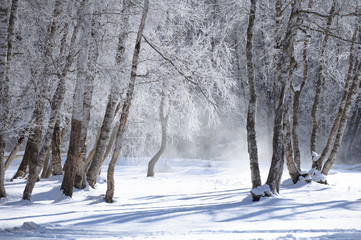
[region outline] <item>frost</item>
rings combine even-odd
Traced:
[[[293,88],[295,92],[299,92],[301,88],[301,84],[297,85],[299,86],[293,87]]]

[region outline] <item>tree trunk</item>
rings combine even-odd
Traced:
[[[283,127],[286,134],[284,138],[285,146],[284,145],[285,151],[286,164],[289,171],[289,174],[294,184],[298,182],[300,176],[300,172],[299,168],[294,160],[293,153],[292,143],[291,136],[291,130],[289,118],[289,111],[286,111],[285,113]]]
[[[256,130],[255,126],[256,120],[257,96],[255,88],[255,76],[254,72],[253,51],[253,36],[255,20],[257,0],[251,0],[250,12],[249,16],[247,32],[247,42],[246,49],[247,65],[248,81],[250,98],[249,101],[247,119],[247,134],[248,150],[250,161],[251,177],[252,185],[252,189],[256,189],[258,187],[262,185],[261,179],[258,160],[258,152],[256,136]],[[258,201],[261,196],[255,194],[252,190],[251,193],[254,201]]]
[[[284,150],[283,127],[283,119],[285,111],[285,104],[286,89],[289,85],[293,70],[296,66],[293,55],[294,51],[294,44],[297,31],[300,22],[299,15],[299,11],[301,8],[301,0],[296,0],[292,2],[292,7],[285,35],[282,41],[282,52],[280,58],[279,65],[280,73],[278,79],[278,84],[280,84],[278,100],[278,105],[275,114],[273,136],[273,149],[272,160],[270,169],[266,184],[269,185],[271,193],[275,194],[279,193],[280,182],[282,176],[284,161]]]
[[[59,120],[57,121],[54,127],[54,131],[53,133],[51,146],[52,150],[52,158],[50,170],[49,168],[46,175],[46,177],[50,177],[52,175],[62,175],[63,173],[62,163],[61,154],[61,147],[62,141],[64,134],[62,133],[66,132],[66,126],[61,132]]]
[[[20,147],[24,141],[25,140],[25,136],[23,135],[21,135],[16,145],[13,149],[9,156],[8,156],[7,160],[5,164],[5,171],[7,170],[15,158],[20,148]]]
[[[165,117],[164,110],[164,106],[165,96],[164,89],[163,90],[162,88],[162,93],[160,106],[159,111],[161,127],[161,130],[162,136],[160,149],[158,151],[152,158],[149,162],[148,165],[147,177],[153,177],[154,175],[154,169],[157,162],[166,149],[167,137],[167,127],[169,116],[169,111]],[[164,83],[163,84],[163,88],[164,88]]]
[[[35,120],[33,132],[29,137],[28,144],[24,157],[25,159],[25,155],[29,157],[29,175],[28,179],[27,184],[23,193],[23,200],[30,200],[32,191],[38,178],[39,174],[42,169],[42,165],[38,162],[39,149],[42,137],[42,129],[44,114],[45,103],[48,101],[48,93],[49,89],[48,82],[48,78],[51,74],[50,71],[50,67],[52,63],[52,53],[55,46],[55,40],[57,36],[59,27],[57,21],[60,16],[62,12],[62,0],[57,0],[55,3],[55,7],[53,13],[53,17],[49,25],[43,52],[42,60],[44,61],[44,68],[42,69],[41,78],[44,80],[45,88],[41,93],[37,101],[33,116]]]
[[[4,197],[7,197],[7,194],[5,188],[5,171],[4,156],[5,142],[4,135],[2,134],[0,134],[0,199]]]
[[[65,95],[65,85],[66,77],[71,67],[76,53],[75,50],[75,45],[77,37],[78,32],[80,28],[80,22],[79,18],[80,16],[78,13],[78,21],[73,30],[69,45],[70,49],[65,59],[66,61],[61,73],[58,74],[59,82],[55,93],[51,102],[51,112],[47,130],[46,134],[45,134],[43,146],[39,154],[38,158],[34,161],[35,167],[33,167],[33,171],[29,171],[29,176],[28,181],[23,194],[23,199],[30,200],[33,189],[40,172],[43,168],[45,160],[46,154],[50,149],[54,127],[60,113],[60,109]],[[55,9],[55,11],[61,11],[62,5],[60,2]],[[85,1],[83,0],[79,8],[83,7]],[[59,9],[56,8],[59,7]]]
[[[6,197],[5,184],[5,168],[4,161],[5,141],[6,135],[5,137],[6,121],[7,121],[8,89],[9,85],[7,84],[5,76],[6,72],[6,66],[7,44],[7,37],[6,39],[7,33],[8,20],[7,16],[8,14],[8,10],[6,7],[4,2],[3,5],[0,5],[0,78],[0,89],[1,93],[0,98],[0,118],[1,116],[0,123],[0,198]]]
[[[325,163],[321,172],[324,175],[328,175],[329,170],[330,170],[334,163],[338,152],[343,135],[350,112],[351,108],[352,105],[356,98],[359,89],[361,69],[361,60],[358,64],[355,75],[353,79],[352,85],[348,94],[344,110],[343,111],[341,119],[340,119],[338,127],[337,132],[332,150],[326,162]]]
[[[137,70],[139,59],[140,52],[141,48],[141,41],[146,19],[148,14],[149,0],[144,0],[143,10],[141,20],[138,31],[137,35],[136,42],[133,54],[131,73],[129,84],[127,90],[127,95],[122,108],[122,113],[120,119],[120,125],[117,135],[115,148],[113,153],[112,158],[109,164],[107,175],[107,189],[105,199],[105,201],[109,203],[113,202],[114,188],[114,169],[117,161],[120,154],[122,143],[122,137],[125,130],[126,125],[133,96],[134,92],[135,82],[137,74]]]
[[[73,99],[73,108],[71,128],[70,139],[67,157],[66,164],[67,162],[67,167],[65,168],[65,172],[61,188],[66,196],[72,197],[73,192],[73,188],[75,181],[76,169],[78,162],[82,160],[82,143],[81,136],[83,120],[83,115],[84,85],[85,81],[81,78],[78,78]],[[84,13],[78,11],[78,15],[83,15]],[[84,71],[84,66],[79,66],[83,69]]]
[[[79,138],[80,138],[80,158],[77,162],[74,184],[74,188],[82,189],[86,187],[85,179],[85,175],[90,163],[93,158],[95,151],[91,151],[87,158],[87,148],[86,143],[90,118],[91,103],[92,99],[94,81],[96,73],[96,65],[99,54],[98,46],[96,41],[97,31],[99,31],[99,22],[96,20],[97,16],[93,15],[93,26],[90,17],[93,12],[93,3],[90,1],[86,10],[90,13],[83,16],[83,30],[81,33],[81,38],[84,44],[80,51],[78,59],[78,69],[79,67],[78,77],[80,81],[84,81],[84,87],[82,113],[82,121],[83,119],[82,127]]]
[[[32,191],[35,185],[35,183],[38,179],[42,166],[41,167],[37,165],[37,161],[39,152],[39,148],[41,141],[42,136],[42,132],[41,128],[43,121],[43,110],[44,112],[45,99],[41,98],[43,101],[38,102],[39,104],[35,111],[34,116],[36,120],[36,126],[31,135],[28,139],[28,144],[23,160],[25,164],[28,161],[24,161],[25,157],[29,158],[28,159],[29,169],[29,174],[27,183],[25,189],[23,193],[23,200],[30,200]]]
[[[96,149],[93,160],[92,161],[89,169],[86,175],[86,179],[89,185],[93,188],[95,188],[96,180],[97,177],[100,169],[102,165],[101,164],[103,160],[105,151],[106,150],[106,146],[109,140],[110,136],[111,129],[114,117],[115,108],[117,104],[116,99],[115,100],[111,94],[109,98],[103,122],[101,129],[100,137],[99,138],[96,145]]]
[[[22,160],[19,166],[17,171],[13,177],[12,177],[11,181],[15,180],[13,179],[25,178],[27,172],[28,164],[29,166],[30,152],[31,152],[30,147],[30,137],[29,135],[25,150]]]
[[[71,132],[68,152],[68,156],[66,161],[68,162],[67,167],[65,170],[64,177],[62,182],[61,189],[66,196],[72,197],[76,171],[77,163],[79,159],[80,155],[80,139],[77,137],[80,135],[82,127],[82,120],[77,119],[77,116],[74,116],[74,112],[71,124]]]
[[[4,155],[6,139],[5,132],[10,126],[10,112],[9,101],[10,76],[9,78],[10,70],[10,64],[12,56],[12,47],[14,36],[15,25],[16,15],[17,17],[18,0],[14,0],[10,1],[2,1],[0,8],[0,89],[1,93],[0,98],[0,164],[0,198],[6,197],[5,184],[5,164]]]
[[[47,171],[49,167],[50,157],[50,155],[51,153],[49,148],[48,150],[45,157],[44,165],[43,170],[41,174],[41,178],[45,178],[47,173]]]
[[[322,167],[323,162],[325,159],[331,147],[332,142],[337,132],[339,127],[339,123],[342,117],[346,104],[350,89],[350,85],[351,85],[353,80],[352,77],[352,72],[354,65],[355,44],[354,44],[356,40],[358,29],[358,24],[360,23],[359,20],[355,26],[355,27],[350,48],[349,61],[349,65],[348,72],[345,84],[342,98],[340,103],[339,106],[337,115],[334,121],[325,146],[323,150],[321,155],[314,164],[313,167],[320,171]]]
[[[323,67],[326,66],[327,56],[327,46],[329,37],[329,33],[334,16],[336,8],[336,0],[334,0],[329,13],[329,17],[327,18],[327,22],[322,46],[321,51],[320,61],[317,72],[317,80],[315,88],[315,94],[314,101],[312,107],[311,113],[312,129],[310,143],[310,153],[312,157],[313,163],[312,168],[317,168],[317,170],[321,170],[321,167],[318,162],[314,161],[313,157],[315,156],[316,150],[316,139],[318,128],[319,128],[316,114],[320,100],[323,80],[324,76],[323,71]]]

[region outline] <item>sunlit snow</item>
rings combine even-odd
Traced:
[[[1,200],[0,207],[0,239],[153,239],[162,239],[166,240],[179,239],[295,239],[309,238],[326,239],[332,238],[361,239],[361,190],[360,186],[361,178],[360,166],[349,167],[338,164],[328,177],[329,186],[316,183],[307,184],[303,182],[293,184],[285,171],[280,195],[264,198],[259,202],[252,202],[250,195],[250,179],[249,166],[246,161],[217,161],[186,159],[175,159],[161,160],[156,169],[156,177],[146,178],[146,164],[148,159],[122,159],[116,169],[115,177],[116,189],[114,203],[110,204],[104,202],[104,194],[106,190],[106,166],[104,167],[95,189],[76,190],[72,199],[62,196],[60,189],[62,176],[55,176],[37,182],[32,198],[32,202],[21,200],[25,180],[9,181],[16,169],[17,161],[6,173],[6,187],[9,197]],[[268,165],[261,168],[263,174],[267,173]],[[262,175],[264,182],[267,175]]]

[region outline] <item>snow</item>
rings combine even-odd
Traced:
[[[0,201],[0,239],[119,239],[158,239],[165,240],[188,239],[192,240],[199,239],[338,239],[361,239],[361,189],[359,185],[361,181],[360,166],[337,165],[327,178],[329,185],[314,183],[307,184],[303,180],[294,185],[285,172],[279,195],[263,198],[258,202],[253,202],[250,193],[251,188],[249,168],[246,162],[216,161],[193,159],[172,159],[162,160],[157,164],[155,177],[146,178],[146,159],[134,160],[122,159],[116,167],[115,178],[116,190],[113,204],[104,203],[104,194],[106,190],[106,167],[104,167],[97,183],[96,189],[87,188],[83,190],[76,190],[72,199],[63,196],[60,190],[62,176],[54,176],[49,179],[43,179],[36,184],[31,202],[22,200],[22,192],[25,186],[25,180],[9,181],[15,172],[18,159],[6,173],[6,186],[8,197]],[[268,166],[261,167],[263,182],[265,179]]]
[[[312,151],[312,157],[313,161],[317,161],[320,157],[322,155],[320,155],[316,152]]]
[[[300,84],[295,87],[293,87],[293,88],[295,92],[299,92],[301,89],[301,84]]]

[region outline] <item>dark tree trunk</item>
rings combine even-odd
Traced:
[[[82,128],[82,121],[73,118],[71,124],[71,132],[69,145],[67,162],[68,162],[67,166],[65,170],[64,177],[62,182],[61,189],[66,196],[72,197],[75,178],[76,168],[77,166],[77,162],[80,156],[79,157],[80,151],[80,145],[81,141],[79,138]]]
[[[11,181],[15,180],[13,179],[25,178],[26,174],[27,174],[27,170],[29,163],[30,155],[29,157],[30,152],[29,147],[30,149],[30,140],[28,137],[28,139],[25,150],[22,160],[19,166],[17,171],[13,177],[12,177]]]
[[[51,167],[50,171],[52,171],[51,175],[62,175],[63,173],[62,161],[61,156],[61,147],[62,141],[64,134],[62,133],[66,132],[66,128],[65,128],[61,131],[59,122],[58,121],[55,125],[52,140],[52,158]],[[46,175],[50,176],[50,172]]]
[[[285,146],[285,152],[286,164],[289,171],[289,174],[293,182],[293,183],[297,183],[299,179],[300,175],[300,171],[298,166],[297,165],[293,156],[293,152],[291,136],[291,129],[289,119],[289,114],[287,110],[284,117],[283,129],[284,127],[284,132],[286,133],[284,138]]]
[[[29,160],[28,159],[29,169],[29,174],[27,184],[24,190],[23,195],[23,199],[26,200],[31,200],[31,194],[37,180],[38,180],[39,174],[43,166],[39,166],[37,161],[39,153],[39,148],[42,136],[42,134],[41,125],[39,125],[34,129],[34,133],[29,138],[28,143],[28,147],[26,150],[29,152],[24,154],[24,159],[26,155],[27,156]],[[41,114],[41,118],[43,117],[42,114],[42,110],[40,110]],[[37,116],[37,114],[34,115]]]

